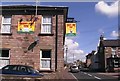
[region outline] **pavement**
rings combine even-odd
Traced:
[[[63,70],[58,72],[44,73],[44,77],[42,77],[43,81],[45,79],[51,79],[54,80],[52,79],[59,80],[67,80],[67,79],[71,80],[75,80],[75,78],[73,74],[69,72],[67,68],[66,68]]]

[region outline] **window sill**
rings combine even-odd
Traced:
[[[12,33],[0,33],[0,35],[12,35]]]
[[[49,34],[45,33],[47,34],[39,33],[38,36],[53,36],[55,34]]]

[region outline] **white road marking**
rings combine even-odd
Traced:
[[[84,74],[88,74],[86,73],[84,72]]]
[[[90,74],[88,74],[88,76],[93,76]]]
[[[76,80],[77,81],[79,80],[71,73],[70,73]]]
[[[94,75],[89,74],[85,72],[82,73],[86,74],[87,74],[87,75],[92,77]],[[93,77],[100,80],[102,79],[96,76]]]
[[[102,79],[96,76],[93,77],[100,80]]]

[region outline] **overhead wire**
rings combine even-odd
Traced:
[[[87,30],[83,31],[85,30],[79,32],[82,34],[82,33],[86,33],[97,32],[99,31],[100,30],[96,28],[96,29]],[[113,26],[109,27],[100,28],[108,31],[109,30],[110,31],[112,27],[113,29]],[[118,29],[117,26],[116,29]],[[96,31],[97,29],[98,31]]]

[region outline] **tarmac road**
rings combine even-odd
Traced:
[[[108,75],[105,75],[97,73],[91,72],[83,72],[81,71],[77,73],[72,73],[76,80],[77,81],[120,81],[120,80],[119,80],[117,79],[119,78]]]

